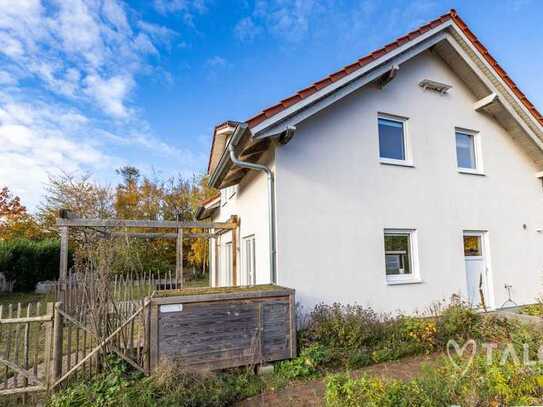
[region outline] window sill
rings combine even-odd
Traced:
[[[483,171],[477,170],[465,169],[461,168],[457,168],[458,173],[470,175],[482,176],[486,176],[486,175]]]
[[[386,283],[388,285],[403,285],[416,284],[420,284],[424,282],[420,279],[415,278],[411,278],[412,279],[410,279],[388,280],[387,278]]]
[[[414,168],[415,166],[413,162],[411,161],[396,160],[392,159],[388,159],[380,158],[379,160],[380,164],[397,166]]]

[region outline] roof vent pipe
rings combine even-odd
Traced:
[[[241,168],[245,168],[263,172],[267,175],[268,189],[268,206],[269,224],[270,270],[270,279],[272,284],[277,284],[276,257],[275,208],[275,201],[274,196],[275,192],[274,185],[274,175],[271,169],[265,166],[260,164],[241,161],[236,155],[235,147],[232,143],[228,147],[231,161],[234,165]]]

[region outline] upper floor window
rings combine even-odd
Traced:
[[[482,161],[479,144],[479,137],[477,132],[457,129],[455,133],[456,146],[457,164],[458,170],[462,172],[475,173],[482,173]]]
[[[379,147],[379,156],[381,162],[386,163],[404,165],[410,165],[408,137],[406,129],[407,125],[407,120],[393,116],[380,115],[378,119]]]

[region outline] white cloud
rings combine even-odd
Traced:
[[[235,26],[234,31],[237,38],[243,41],[252,40],[264,30],[274,36],[287,41],[295,43],[302,41],[311,28],[311,24],[316,22],[317,17],[322,17],[326,10],[325,3],[335,4],[329,0],[256,0],[252,14],[241,19]]]
[[[252,41],[262,32],[262,28],[255,24],[252,17],[249,16],[242,19],[238,22],[234,28],[235,35],[239,40],[244,41]]]
[[[181,13],[186,20],[192,20],[194,12],[195,13],[201,14],[207,11],[206,0],[154,0],[154,5],[156,10],[163,14],[170,13]]]
[[[0,51],[7,59],[9,65],[22,68],[24,74],[40,79],[50,92],[95,104],[106,114],[116,118],[126,119],[131,110],[128,106],[130,94],[137,75],[145,71],[147,55],[157,55],[159,47],[165,44],[176,33],[170,29],[133,17],[134,21],[130,22],[125,4],[118,0],[54,0],[44,5],[38,0],[22,0],[17,2],[0,0]],[[115,98],[110,102],[105,102],[104,96]],[[113,86],[112,90],[106,91],[105,86]]]
[[[89,141],[82,138],[74,140],[72,135],[84,133],[81,129],[88,124],[88,119],[76,112],[64,109],[59,106],[50,105],[39,102],[30,104],[22,103],[13,100],[8,96],[1,94],[0,99],[0,176],[1,185],[7,185],[17,194],[21,195],[27,205],[31,208],[35,208],[41,198],[43,187],[48,175],[62,171],[75,172],[107,165],[113,160],[92,145]]]
[[[122,118],[128,117],[129,111],[124,103],[126,98],[134,84],[134,82],[131,76],[117,76],[105,79],[97,75],[88,75],[85,80],[85,92],[93,97],[102,108],[106,112],[115,117]]]
[[[128,161],[120,155],[137,160],[138,156],[167,157],[195,164],[194,154],[169,145],[153,134],[147,123],[139,117],[139,108],[132,103],[139,76],[153,74],[164,69],[155,64],[156,58],[178,34],[167,27],[146,22],[122,0],[0,0],[0,185],[7,185],[20,196],[29,208],[35,208],[41,197],[48,174],[60,172],[91,172],[110,178],[114,168]]]
[[[289,45],[295,45],[306,44],[312,40],[319,42],[319,38],[330,36],[337,38],[337,44],[338,48],[350,49],[354,46],[366,45],[376,39],[384,42],[392,36],[398,35],[435,17],[440,9],[440,4],[434,0],[421,0],[413,3],[407,8],[402,0],[387,0],[387,13],[382,13],[383,8],[381,2],[374,0],[362,0],[355,2],[328,0],[254,0],[250,14],[241,18],[234,28],[234,35],[241,41],[251,41],[264,33],[274,37]]]
[[[210,67],[222,67],[227,65],[227,60],[220,56],[215,56],[211,58],[210,58],[206,61],[206,65]]]

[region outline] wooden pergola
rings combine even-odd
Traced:
[[[238,216],[232,215],[228,222],[175,221],[167,220],[144,220],[122,219],[98,219],[76,218],[67,210],[60,210],[56,223],[59,229],[61,246],[60,251],[60,258],[59,281],[64,288],[68,274],[68,248],[70,228],[87,228],[102,235],[104,238],[121,237],[152,239],[176,239],[176,258],[175,277],[176,287],[183,287],[183,238],[198,238],[215,239],[227,232],[232,231],[232,252],[231,259],[233,274],[233,286],[237,285],[236,273],[237,265],[237,232],[239,225]],[[127,232],[129,228],[152,229],[162,229],[158,232]],[[184,230],[195,228],[202,229],[204,232],[188,232]],[[125,232],[114,231],[119,228],[124,228]]]

